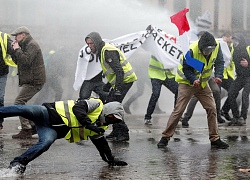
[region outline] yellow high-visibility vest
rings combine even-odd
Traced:
[[[5,62],[6,65],[10,66],[17,67],[17,66],[14,62],[9,54],[7,54],[8,38],[9,37],[11,36],[6,33],[0,32],[0,41],[2,52],[2,57]]]
[[[174,74],[172,69],[165,69],[163,64],[157,60],[154,56],[151,56],[149,65],[148,70],[148,74],[150,79],[158,79],[163,81],[167,78],[170,79],[175,77],[175,74]]]
[[[228,79],[228,77],[229,77],[233,79],[235,79],[235,64],[233,60],[233,57],[231,57],[230,62],[228,66],[224,68],[223,75],[223,79]],[[231,48],[231,55],[233,55],[234,50],[232,42],[230,46]]]
[[[127,61],[125,56],[119,49],[114,46],[111,45],[107,43],[104,44],[106,45],[102,48],[101,53],[101,60],[100,58],[102,69],[103,69],[103,73],[106,77],[109,83],[114,87],[114,86],[116,82],[116,76],[113,70],[108,64],[105,60],[105,52],[106,50],[113,51],[115,50],[119,52],[120,58],[120,63],[124,72],[124,83],[126,83],[133,82],[137,80],[137,77],[135,73],[132,69],[132,68],[131,64]]]
[[[190,49],[192,49],[193,53],[193,58],[194,58],[204,63],[204,67],[202,73],[198,72],[200,71],[195,70],[196,77],[200,80],[201,86],[203,89],[207,84],[208,80],[209,80],[212,73],[214,63],[218,54],[219,47],[219,43],[220,42],[216,41],[217,45],[215,49],[212,53],[208,62],[207,64],[207,61],[204,56],[200,53],[199,53],[200,51],[198,47],[198,41],[197,41],[190,45]],[[190,84],[190,83],[186,78],[183,72],[183,64],[182,66],[183,61],[180,62],[182,63],[179,63],[175,79],[177,82],[186,84],[190,86],[193,86],[193,84]]]
[[[82,140],[87,140],[89,136],[90,137],[93,136],[98,135],[97,133],[83,127],[79,122],[73,112],[72,109],[75,104],[75,101],[71,100],[67,100],[69,101],[59,101],[55,102],[55,108],[58,113],[61,117],[65,124],[69,127],[70,127],[70,130],[65,137],[66,140],[71,143],[74,142],[78,142]],[[94,99],[99,102],[99,106],[93,111],[87,114],[87,115],[92,122],[93,123],[95,123],[101,113],[103,108],[103,104],[101,100],[99,99]],[[109,127],[107,126],[101,126],[99,127],[105,130]]]

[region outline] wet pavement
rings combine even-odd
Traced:
[[[250,179],[250,173],[243,173],[238,171],[239,168],[250,168],[249,150],[250,134],[250,123],[247,119],[247,125],[242,127],[229,127],[225,124],[219,126],[220,137],[230,145],[229,149],[221,150],[211,149],[208,133],[206,115],[195,115],[190,122],[190,128],[182,128],[180,122],[175,134],[165,149],[157,149],[157,143],[161,137],[161,133],[165,127],[168,115],[164,114],[153,116],[153,126],[144,126],[142,115],[126,115],[126,121],[130,129],[130,142],[118,143],[108,141],[114,155],[122,160],[126,161],[129,165],[125,167],[116,167],[112,168],[102,161],[98,153],[93,144],[89,141],[85,141],[78,144],[70,144],[63,139],[58,140],[53,144],[49,150],[33,161],[27,167],[26,172],[23,176],[17,177],[0,177],[0,179],[58,179],[62,180],[71,179],[119,179],[123,180],[132,179],[171,179],[181,180],[212,179]],[[4,123],[4,129],[0,131],[0,175],[2,169],[7,167],[10,161],[15,157],[20,154],[37,141],[37,135],[30,140],[15,140],[10,136],[18,132],[19,121],[17,117],[6,119]],[[109,135],[111,127],[104,133]]]

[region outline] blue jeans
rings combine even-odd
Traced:
[[[21,116],[30,120],[33,121],[36,127],[39,138],[38,142],[21,155],[15,158],[14,159],[11,163],[18,162],[24,165],[26,165],[31,161],[40,156],[43,152],[47,151],[57,138],[57,133],[52,127],[50,124],[49,115],[47,110],[46,107],[39,105],[11,105],[13,106],[0,107],[0,117],[4,118],[6,117]]]
[[[4,101],[5,91],[7,79],[7,74],[5,75],[0,76],[0,107],[3,106],[4,106]],[[0,117],[0,125],[2,125],[2,124],[4,120],[4,119]]]
[[[161,89],[162,85],[163,85],[169,89],[175,96],[175,100],[174,103],[175,105],[178,95],[178,84],[175,80],[175,78],[169,78],[171,79],[166,78],[163,82],[163,80],[155,79],[151,79],[152,89],[152,93],[148,104],[147,111],[146,116],[145,114],[145,119],[149,119],[153,118],[151,117],[155,109],[156,104],[160,96]]]

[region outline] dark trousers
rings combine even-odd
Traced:
[[[228,92],[230,88],[230,87],[232,84],[234,80],[235,79],[233,79],[229,77],[227,78],[229,79],[223,79],[221,84],[221,88],[222,87]],[[222,107],[222,110],[226,113],[228,113],[230,109],[230,105],[228,99],[229,98],[227,98],[224,103]]]
[[[85,80],[82,85],[80,89],[79,96],[80,99],[88,99],[91,95],[92,91],[96,93],[102,101],[103,102],[105,102],[106,98],[108,93],[107,93],[103,91],[103,87],[104,83],[101,81],[97,81]]]
[[[232,83],[232,84],[229,89],[228,95],[228,99],[227,97],[230,106],[229,107],[228,111],[224,111],[227,112],[230,110],[230,107],[234,118],[244,117],[242,118],[247,119],[247,114],[249,106],[249,102],[250,84],[250,77],[237,77]],[[239,108],[236,101],[238,94],[241,89],[243,89],[242,94],[242,100],[241,113],[239,112]]]
[[[152,89],[152,93],[148,104],[147,111],[146,116],[145,114],[145,119],[149,119],[153,118],[151,117],[155,109],[155,107],[160,95],[162,85],[163,85],[167,88],[175,95],[175,99],[174,103],[175,105],[178,95],[178,84],[175,80],[175,78],[169,78],[171,79],[166,78],[163,82],[163,80],[155,79],[151,79]]]
[[[115,93],[116,92],[112,89],[109,93],[108,95],[105,103],[111,102],[113,101],[117,101],[121,103],[122,103],[122,102],[130,88],[132,87],[133,83],[134,82],[129,82],[131,83],[123,83],[121,89],[121,94],[120,96],[116,96]]]

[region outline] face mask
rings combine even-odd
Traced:
[[[215,47],[216,46],[209,46],[205,48],[202,50],[202,53],[207,56],[208,55],[212,53],[214,51]]]
[[[232,38],[232,42],[235,47],[239,45],[239,41],[238,40],[234,38],[233,40]]]

